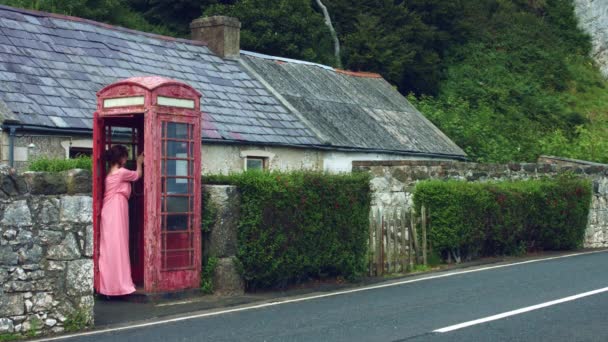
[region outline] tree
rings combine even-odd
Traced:
[[[231,4],[217,4],[207,7],[204,11],[204,15],[225,15],[239,18],[242,24],[241,35],[241,44],[243,48],[267,54],[307,60],[327,64],[334,64],[335,60],[332,51],[331,35],[324,21],[324,17],[315,11],[310,0],[278,0],[274,1],[258,0],[241,0]]]

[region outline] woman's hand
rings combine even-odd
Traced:
[[[137,158],[137,163],[138,165],[142,165],[144,161],[144,153],[141,153]]]

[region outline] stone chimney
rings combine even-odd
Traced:
[[[236,18],[224,16],[214,16],[210,17],[198,18],[190,23],[191,33],[192,40],[199,40],[207,43],[209,49],[222,58],[238,58],[240,53],[240,31],[241,25],[240,21]]]

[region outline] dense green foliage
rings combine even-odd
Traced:
[[[346,68],[380,73],[404,94],[408,94],[416,106],[477,162],[533,161],[541,153],[608,163],[608,86],[589,56],[590,40],[577,26],[572,0],[410,0],[324,0],[341,43],[341,61]],[[242,22],[242,48],[254,51],[336,65],[330,34],[315,0],[307,0],[0,0],[0,3],[79,16],[141,30],[183,37],[188,37],[190,21],[202,15],[224,14],[239,17]]]
[[[219,259],[216,257],[209,257],[206,261],[203,267],[201,274],[201,291],[205,294],[212,294],[214,290],[213,283],[213,279],[214,275]]]
[[[414,194],[414,201],[417,208],[424,204],[430,210],[431,216],[430,244],[445,257],[452,256],[482,256],[506,254],[514,254],[531,250],[563,250],[581,247],[584,236],[591,199],[591,181],[562,176],[555,179],[532,180],[494,183],[480,183],[453,181],[425,181],[417,184]]]
[[[74,169],[83,169],[91,171],[92,162],[90,157],[82,157],[71,159],[58,159],[42,157],[34,160],[29,164],[29,171],[57,172]]]
[[[299,282],[327,277],[342,277],[351,278],[363,272],[366,263],[369,206],[370,200],[369,178],[367,174],[335,175],[305,172],[287,173],[252,172],[229,176],[206,177],[203,182],[210,183],[236,184],[241,194],[241,213],[239,225],[237,257],[242,265],[243,276],[249,289],[282,287]]]

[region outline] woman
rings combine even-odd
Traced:
[[[100,224],[100,243],[99,266],[100,285],[99,292],[104,295],[113,296],[126,295],[134,292],[135,288],[131,276],[131,272],[129,252],[129,230],[128,201],[131,191],[130,182],[135,181],[142,176],[143,153],[137,157],[137,170],[133,171],[123,168],[128,159],[128,152],[126,146],[116,145],[105,153],[105,159],[110,162],[111,167],[105,180],[105,189]]]

